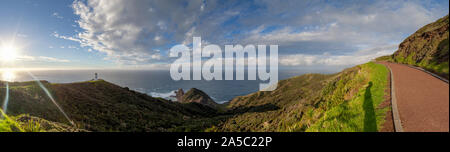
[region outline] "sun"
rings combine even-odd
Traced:
[[[0,48],[0,58],[1,62],[11,62],[16,60],[18,56],[18,51],[17,47],[13,46],[15,45],[9,44],[5,44],[7,45],[2,45]]]

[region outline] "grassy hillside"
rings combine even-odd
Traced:
[[[388,73],[384,66],[373,63],[368,63],[348,69],[336,74],[327,75],[315,74],[307,74],[280,81],[277,90],[270,92],[257,92],[246,96],[238,97],[223,105],[218,105],[220,110],[196,102],[182,103],[168,101],[160,98],[156,98],[124,88],[102,80],[65,84],[53,84],[43,81],[43,84],[76,125],[70,128],[70,124],[42,90],[36,82],[10,83],[10,99],[7,113],[13,119],[1,119],[0,124],[0,131],[126,131],[130,132],[153,131],[290,131],[380,131],[389,106],[383,106]],[[195,89],[186,93],[183,98],[196,100],[209,96]],[[1,93],[6,91],[4,87],[0,87]],[[4,94],[0,94],[0,98],[4,98]]]
[[[17,122],[13,119],[12,119],[3,112],[4,111],[0,109],[0,132],[24,132],[24,129],[21,128]],[[32,128],[34,128],[33,126]]]
[[[48,121],[40,118],[34,117],[27,115],[23,115],[15,116],[11,117],[6,115],[1,109],[0,111],[1,115],[0,124],[0,132],[86,132],[86,130],[76,128],[65,124],[54,122]]]
[[[308,105],[312,105],[314,101],[318,98],[321,89],[326,84],[326,80],[334,75],[307,74],[307,75],[300,76],[285,80],[280,81],[277,89],[271,92],[258,92],[245,96],[236,98],[229,103],[228,107],[232,112],[236,114],[233,118],[229,119],[218,127],[216,131],[282,131],[289,130],[289,127],[299,122],[303,114],[303,112]]]
[[[444,77],[448,79],[449,77],[449,23],[449,17],[448,15],[444,17],[433,23],[426,25],[410,36],[399,45],[399,50],[392,55],[392,59],[394,62],[412,65],[421,67]]]
[[[102,80],[77,83],[65,84],[53,84],[46,82],[42,82],[49,90],[56,100],[79,128],[91,131],[195,131],[200,131],[216,122],[217,110],[195,103],[187,103],[185,104],[168,101],[160,98],[156,98],[124,88]],[[36,82],[23,82],[21,83],[10,83],[10,99],[7,114],[13,116],[17,116],[23,114],[27,114],[56,122],[70,124],[56,107],[50,100],[42,89],[38,86]],[[0,91],[5,93],[5,89],[3,86]],[[4,99],[4,94],[0,94],[0,98]]]
[[[351,132],[355,131],[374,132],[381,130],[387,113],[390,108],[388,104],[384,104],[388,80],[388,70],[382,65],[372,63],[368,63],[360,66],[354,71],[341,76],[341,77],[328,84],[322,91],[322,98],[320,103],[315,107],[308,109],[307,114],[302,120],[306,125],[306,131],[319,132],[339,132],[343,131],[347,132]]]
[[[340,73],[331,75],[309,74],[288,79],[279,82],[279,86],[274,92],[259,92],[242,97],[238,97],[230,102],[228,106],[236,115],[217,126],[212,127],[207,131],[306,131],[378,131],[382,129],[387,111],[391,108],[388,105],[384,104],[387,86],[388,70],[382,65],[372,63],[368,63],[347,69]]]

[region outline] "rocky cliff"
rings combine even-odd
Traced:
[[[449,17],[448,15],[432,23],[427,25],[423,27],[403,41],[400,45],[398,51],[395,52],[392,57],[395,62],[417,66],[424,68],[430,71],[445,77],[448,79],[449,71],[449,64],[448,66],[449,56]]]

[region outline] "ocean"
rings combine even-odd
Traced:
[[[175,81],[171,79],[169,71],[143,70],[41,70],[39,71],[31,71],[32,74],[40,80],[45,80],[54,83],[66,83],[79,82],[91,80],[94,78],[94,74],[97,73],[99,78],[123,87],[127,87],[133,90],[144,93],[154,97],[160,97],[171,100],[176,100],[171,97],[179,87],[186,91],[192,88],[196,88],[205,92],[218,103],[222,103],[230,100],[237,96],[241,96],[256,92],[259,90],[259,85],[260,81],[239,80],[229,81],[208,81],[204,80],[196,81]],[[309,73],[316,73],[329,74],[339,72],[343,68],[323,68],[319,69],[315,68],[307,68],[303,69],[279,69],[279,80],[286,79],[291,77]],[[24,81],[33,81],[32,77],[25,72],[16,71],[14,74],[15,76],[15,81],[21,82]]]

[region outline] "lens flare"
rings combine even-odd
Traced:
[[[41,88],[46,94],[58,109],[72,125],[75,126],[75,124],[69,117],[55,100],[48,89],[30,72],[29,71],[27,72],[34,80],[35,81],[36,81]]]
[[[5,97],[3,106],[3,110],[6,114],[7,111],[7,108],[9,100],[9,85],[7,81],[5,84],[6,91],[5,93]]]

